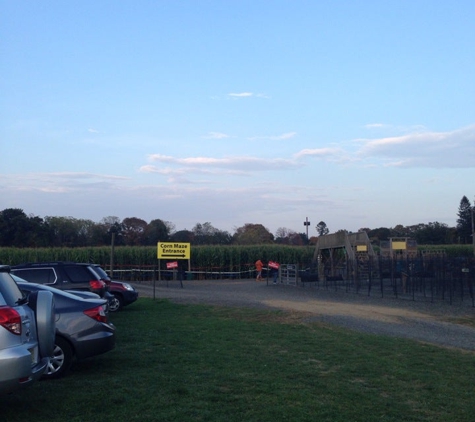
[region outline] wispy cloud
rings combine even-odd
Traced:
[[[285,133],[280,135],[272,136],[261,136],[249,137],[248,140],[285,140],[293,138],[297,135],[297,132],[288,132],[290,133]]]
[[[341,161],[344,157],[348,157],[348,153],[343,149],[339,147],[324,147],[322,148],[304,149],[296,153],[294,156],[297,159],[302,159],[306,157],[310,157],[330,160],[333,161],[337,160]]]
[[[240,93],[229,93],[228,96],[231,97],[242,98],[247,97],[251,97],[255,95],[251,92],[242,92]]]
[[[126,180],[130,178],[123,176],[100,174],[96,173],[78,172],[55,172],[53,173],[42,173],[42,176],[47,177],[54,179],[94,179],[115,180]]]
[[[388,131],[389,130],[393,132],[400,133],[410,133],[423,131],[427,130],[425,126],[421,125],[413,125],[405,126],[382,123],[374,122],[376,123],[370,123],[363,126],[365,129],[372,130],[376,130],[383,129]]]
[[[181,167],[177,168],[167,167],[160,167],[152,165],[144,165],[139,168],[139,172],[144,173],[153,173],[160,174],[166,176],[170,176],[175,177],[192,173],[195,174],[212,175],[225,174],[248,175],[248,173],[244,171],[236,170],[229,169],[225,167],[214,168],[204,167]]]
[[[184,166],[190,169],[194,169],[204,167],[208,169],[213,168],[230,169],[244,171],[260,171],[291,168],[297,165],[294,160],[278,158],[264,158],[249,156],[239,156],[219,158],[211,157],[193,157],[179,158],[158,154],[153,154],[148,157],[150,161],[155,162]],[[150,170],[150,167],[146,167],[145,170]],[[140,169],[143,171],[144,167]]]
[[[385,165],[399,167],[420,167],[443,168],[470,168],[475,167],[475,124],[466,128],[445,132],[433,132],[427,131],[410,133],[402,136],[388,137],[376,139],[366,139],[355,141],[361,145],[356,155],[364,159],[379,158],[385,161]]]
[[[292,155],[284,158],[275,157],[241,156],[216,157],[210,156],[178,157],[161,154],[152,154],[147,158],[152,164],[144,165],[138,170],[142,173],[154,173],[178,180],[185,175],[198,174],[213,176],[220,175],[232,175],[247,176],[259,173],[273,171],[286,171],[299,168],[307,165],[307,160],[319,160],[340,165],[356,165],[368,168],[384,167],[467,168],[475,166],[475,125],[469,127],[448,132],[416,132],[400,136],[372,139],[360,139],[335,145],[316,148],[303,148]],[[290,139],[295,136],[295,131],[280,135],[259,138],[261,139]]]
[[[141,166],[139,170],[140,173],[150,173],[162,175],[168,177],[169,181],[177,180],[185,175],[196,174],[213,176],[220,175],[250,176],[257,173],[273,171],[283,171],[294,170],[305,165],[305,159],[310,158],[331,161],[342,161],[346,153],[341,148],[321,148],[319,149],[305,149],[298,152],[288,158],[273,158],[250,156],[234,156],[218,158],[209,156],[187,157],[176,157],[160,154],[152,154],[148,156],[148,160],[153,163]]]
[[[218,132],[210,132],[206,135],[201,137],[204,139],[223,139],[228,138],[231,136],[226,134]]]
[[[228,97],[236,99],[241,98],[248,98],[252,97],[261,98],[265,98],[265,99],[269,98],[269,96],[265,94],[261,93],[245,92],[241,92],[237,93],[228,93],[227,95]]]
[[[129,180],[128,177],[90,173],[80,172],[57,172],[53,173],[25,173],[13,175],[1,175],[2,181],[12,189],[16,190],[29,191],[56,192],[61,193],[74,191],[80,188],[83,189],[91,188],[96,189],[100,187],[104,187],[109,186]]]

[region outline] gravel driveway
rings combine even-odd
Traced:
[[[475,351],[475,310],[470,303],[451,305],[446,302],[418,302],[390,297],[370,297],[342,291],[330,291],[313,286],[296,286],[258,282],[254,280],[207,280],[205,281],[184,281],[182,289],[178,281],[160,282],[155,285],[143,283],[132,283],[143,297],[167,298],[176,303],[205,304],[225,306],[254,307],[285,310],[304,313],[307,320],[328,323],[367,333],[412,339],[441,346]],[[472,326],[462,325],[460,321],[471,322]]]

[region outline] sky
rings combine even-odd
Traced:
[[[22,1],[0,0],[0,209],[21,208],[27,215],[72,217],[100,222],[104,217],[159,219],[172,223],[177,230],[191,229],[198,223],[210,222],[214,227],[231,233],[246,224],[262,224],[274,234],[280,227],[304,233],[309,220],[309,236],[316,235],[316,225],[323,220],[331,232],[436,222],[455,227],[461,197],[475,201],[475,2],[471,0],[335,0],[331,1],[277,0],[140,0]]]

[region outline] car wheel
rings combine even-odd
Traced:
[[[43,376],[43,378],[50,379],[54,379],[59,378],[65,374],[71,366],[73,357],[73,353],[71,345],[67,341],[60,337],[56,337],[55,341],[54,350],[49,364],[46,372]]]
[[[113,298],[110,299],[109,304],[109,311],[111,312],[115,312],[119,311],[122,308],[123,304],[123,300],[121,296],[117,294],[113,294]]]
[[[38,291],[30,293],[29,300],[29,305],[35,312],[37,332],[40,356],[44,357],[50,357],[53,353],[55,334],[55,311],[53,293],[46,291]]]

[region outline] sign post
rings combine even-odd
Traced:
[[[175,269],[178,268],[178,262],[175,260],[188,260],[188,271],[191,271],[191,264],[190,260],[191,250],[191,243],[169,242],[157,242],[157,253],[159,273],[159,281],[161,281],[161,277],[160,262],[161,259],[173,260],[175,261],[167,264],[167,269],[171,268]],[[180,272],[180,284],[183,289],[182,276],[182,272]]]

